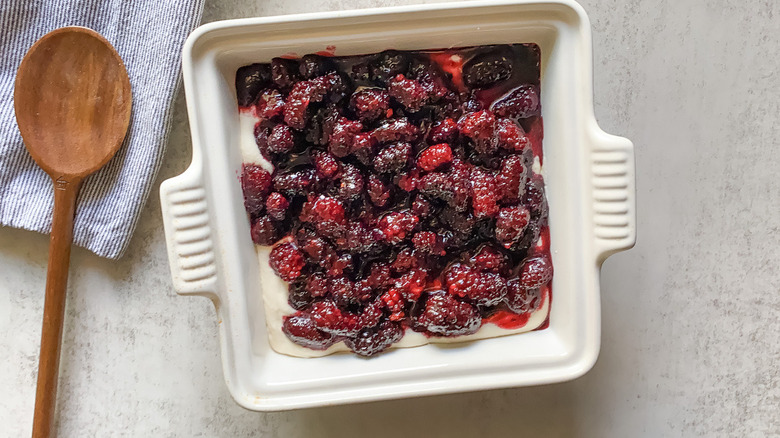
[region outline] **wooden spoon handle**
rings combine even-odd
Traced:
[[[54,208],[49,253],[38,374],[32,438],[50,438],[55,411],[61,343],[69,266],[77,195],[81,184],[81,179],[63,176],[53,177],[54,189]]]

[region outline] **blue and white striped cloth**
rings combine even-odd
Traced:
[[[25,149],[14,118],[13,91],[16,71],[27,49],[41,36],[59,27],[74,25],[89,27],[104,35],[118,51],[128,69],[133,95],[133,107],[130,128],[125,144],[105,167],[85,181],[80,194],[74,232],[74,243],[104,257],[119,258],[127,247],[162,160],[171,119],[172,101],[179,83],[181,48],[188,34],[200,22],[204,0],[0,0],[0,225],[49,233],[53,200],[51,179],[38,168]]]

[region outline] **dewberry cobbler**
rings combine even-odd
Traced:
[[[281,294],[262,287],[267,310],[277,315],[267,320],[273,348],[281,353],[314,357],[348,349],[362,356],[373,356],[392,346],[409,346],[435,342],[470,340],[545,328],[548,321],[553,269],[549,248],[548,211],[542,175],[542,121],[540,113],[540,50],[534,43],[409,52],[389,50],[378,54],[342,57],[309,54],[299,59],[281,58],[239,68],[235,79],[242,126],[250,140],[243,148],[244,162],[240,179],[253,240],[260,254],[261,272],[270,267],[286,288]]]

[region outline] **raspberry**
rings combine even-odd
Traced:
[[[544,193],[544,182],[542,176],[535,173],[528,181],[526,185],[525,194],[523,199],[523,203],[529,210],[532,218],[546,217],[548,208]]]
[[[515,155],[511,155],[503,160],[500,171],[496,177],[495,182],[500,194],[501,201],[508,203],[515,203],[524,195],[527,177],[526,168],[522,157]]]
[[[505,56],[504,50],[497,49],[492,51],[479,54],[467,62],[463,67],[463,79],[465,84],[471,87],[476,87],[480,88],[490,86],[498,82],[508,79],[512,73],[512,61]]]
[[[380,353],[385,350],[393,344],[401,340],[403,336],[404,332],[400,325],[386,320],[382,324],[375,328],[361,330],[355,337],[345,340],[345,343],[351,351],[361,356],[370,357]]]
[[[279,277],[286,281],[292,281],[300,276],[302,270],[305,264],[304,256],[293,243],[285,243],[276,246],[272,249],[269,258],[269,262],[270,266]]]
[[[401,278],[396,281],[395,288],[407,301],[414,301],[418,300],[425,287],[427,281],[428,275],[426,271],[422,269],[411,269],[410,271],[404,274]]]
[[[411,207],[412,213],[419,217],[424,218],[429,216],[433,212],[433,208],[430,202],[423,197],[418,195],[413,202]]]
[[[269,120],[276,119],[283,114],[284,104],[284,99],[281,93],[274,89],[267,89],[260,93],[259,97],[255,105],[257,115],[262,119]]]
[[[446,118],[444,120],[434,123],[429,132],[427,138],[429,144],[444,143],[452,143],[458,138],[458,128],[456,122],[451,118]]]
[[[473,197],[472,200],[474,214],[477,218],[494,217],[497,215],[499,208],[497,204],[499,197],[494,177],[490,174],[480,168],[476,167],[471,171],[471,185]]]
[[[395,260],[392,262],[391,267],[392,271],[398,274],[405,273],[412,269],[419,267],[421,263],[419,259],[415,253],[410,249],[406,248],[399,252],[396,256]]]
[[[376,170],[381,173],[397,172],[403,169],[407,164],[411,156],[412,147],[409,143],[399,142],[390,145],[380,151],[373,160],[373,165]]]
[[[398,174],[395,179],[396,185],[402,190],[406,192],[411,192],[417,188],[420,180],[419,169],[412,169],[412,170]]]
[[[304,170],[296,171],[287,173],[277,174],[273,177],[273,185],[275,190],[287,196],[305,195],[314,184],[317,181],[313,169],[306,169]]]
[[[313,151],[312,156],[316,170],[318,175],[326,179],[331,179],[335,177],[340,169],[339,163],[334,156],[326,152],[318,151]]]
[[[436,233],[429,231],[422,231],[417,233],[412,237],[412,242],[416,249],[420,250],[421,252],[440,256],[445,255],[445,252],[441,241],[438,237]]]
[[[453,158],[452,151],[449,145],[445,143],[441,143],[429,147],[421,152],[417,160],[417,165],[424,170],[431,171],[447,165],[451,163]]]
[[[361,328],[371,328],[377,326],[381,321],[384,315],[382,308],[384,307],[381,299],[377,299],[365,305],[358,315],[358,323]],[[371,299],[371,288],[364,284],[364,288],[367,292],[366,298],[363,299],[364,302]],[[363,283],[362,281],[358,283]]]
[[[377,263],[372,266],[369,274],[366,279],[371,287],[377,288],[381,288],[389,284],[391,272],[389,264]]]
[[[529,210],[522,206],[515,206],[513,207],[507,207],[500,210],[496,223],[496,227],[495,231],[497,240],[502,243],[508,248],[522,237],[530,219]]]
[[[386,240],[391,243],[399,243],[413,230],[419,221],[418,217],[408,212],[391,212],[384,216],[383,216],[378,225],[378,227],[384,234]]]
[[[370,122],[386,116],[387,112],[390,107],[390,96],[386,90],[375,88],[364,88],[354,93],[350,100],[350,108],[352,108],[359,119],[364,122]]]
[[[512,151],[522,152],[526,147],[531,147],[531,143],[522,127],[512,120],[503,118],[497,120],[497,127],[495,133],[497,137],[499,147]]]
[[[350,200],[356,199],[362,192],[364,187],[364,178],[357,168],[346,163],[343,168],[338,187],[338,194],[341,199]]]
[[[479,153],[486,154],[491,154],[496,152],[498,146],[497,139],[494,134],[496,129],[497,123],[495,117],[492,112],[485,110],[465,114],[458,122],[458,127],[461,133],[472,140],[475,148]]]
[[[314,299],[307,290],[305,283],[298,281],[288,284],[288,302],[293,309],[302,310],[309,306],[313,301]]]
[[[385,307],[387,308],[390,313],[389,320],[396,321],[403,319],[406,315],[404,310],[406,303],[400,292],[396,288],[392,288],[380,297],[380,298]]]
[[[299,66],[299,74],[305,79],[311,79],[333,72],[337,70],[336,66],[332,59],[320,55],[312,54],[307,54],[300,59]]]
[[[294,60],[279,58],[273,58],[271,62],[271,69],[272,73],[271,76],[274,83],[281,88],[288,88],[296,81],[298,68],[296,60]]]
[[[505,301],[510,310],[519,314],[532,312],[538,310],[541,305],[541,296],[540,289],[536,288],[532,289],[526,289],[521,286],[519,278],[514,278],[507,281],[508,292]]]
[[[284,318],[282,326],[282,330],[291,341],[301,346],[315,350],[325,350],[336,342],[337,338],[318,329],[309,315],[303,314]]]
[[[285,220],[286,212],[289,207],[289,202],[284,196],[277,192],[273,192],[267,197],[266,202],[266,210],[269,217],[275,220],[280,221]]]
[[[270,191],[272,182],[271,175],[261,167],[256,165],[246,164],[242,167],[241,183],[244,199],[245,208],[250,216],[255,216],[261,212],[264,206],[265,198]]]
[[[374,175],[370,175],[369,178],[367,190],[369,198],[374,205],[378,207],[384,207],[390,199],[391,193],[391,188]]]
[[[312,218],[310,221],[314,222],[325,221],[335,222],[341,224],[345,223],[345,211],[341,202],[334,198],[322,195],[320,195],[314,202],[311,208]]]
[[[479,305],[486,306],[496,305],[503,299],[507,292],[506,282],[500,275],[486,272],[480,272],[464,265],[455,264],[446,271],[445,276],[445,283],[450,294],[469,299]]]
[[[530,84],[525,84],[520,86],[492,105],[492,109],[497,116],[501,117],[524,118],[532,117],[540,114],[540,108],[539,91],[538,86]]]
[[[277,124],[271,131],[267,139],[267,147],[270,152],[279,153],[286,153],[292,150],[294,146],[294,139],[292,131],[288,126],[281,124]]]
[[[279,231],[274,223],[266,216],[259,216],[253,222],[251,228],[251,234],[253,242],[258,245],[272,245],[279,237]]]
[[[430,294],[420,315],[416,317],[415,322],[423,329],[435,336],[457,336],[475,333],[480,328],[482,320],[479,312],[475,306],[459,300],[452,296],[439,291]]]
[[[375,61],[371,62],[370,65],[371,79],[383,83],[400,74],[406,73],[409,65],[409,60],[407,54],[392,50],[388,50],[380,54]]]
[[[483,245],[470,260],[473,266],[478,270],[484,272],[500,273],[506,266],[506,257],[503,253],[489,245]]]
[[[419,133],[418,128],[412,124],[405,118],[385,120],[375,129],[371,133],[371,135],[377,143],[388,143],[400,141],[407,142],[416,140]]]
[[[310,276],[306,279],[305,288],[309,295],[316,298],[323,297],[327,296],[330,291],[330,283],[328,279],[324,275],[320,273],[315,274]]]
[[[320,330],[324,332],[336,335],[349,336],[355,335],[359,330],[358,317],[351,313],[340,310],[333,301],[326,301],[314,302],[309,310],[313,324]]]
[[[237,92],[238,105],[242,107],[246,107],[252,104],[256,99],[261,90],[271,82],[271,67],[267,64],[253,64],[239,68],[236,74],[236,79],[235,83]]]
[[[534,289],[546,284],[552,279],[553,273],[553,268],[552,263],[547,256],[534,256],[525,259],[521,265],[519,274],[520,278],[520,286],[525,289]]]
[[[470,181],[473,166],[466,162],[458,159],[454,159],[451,165],[450,173],[452,184],[452,190],[453,196],[449,203],[453,207],[460,212],[467,210],[469,202],[472,196],[472,189]]]
[[[418,112],[428,101],[428,94],[425,88],[418,82],[412,79],[407,79],[401,73],[389,81],[388,86],[389,95],[411,112]]]
[[[344,157],[351,152],[355,141],[355,136],[361,132],[362,128],[362,124],[359,122],[349,120],[344,117],[341,117],[334,126],[333,131],[329,138],[328,149],[330,153],[337,157]]]

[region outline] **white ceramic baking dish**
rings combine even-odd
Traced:
[[[635,243],[634,160],[631,141],[604,133],[596,124],[592,106],[592,62],[590,24],[581,6],[570,0],[537,1],[483,1],[234,20],[207,24],[192,32],[183,50],[183,74],[193,143],[192,164],[183,174],[165,181],[161,187],[162,208],[174,288],[181,295],[201,295],[212,299],[218,313],[225,380],[236,402],[249,409],[265,411],[558,382],[573,379],[591,369],[600,348],[599,270],[604,259],[613,253],[630,247]],[[544,330],[445,347],[437,346],[397,349],[368,360],[346,353],[310,359],[281,355],[270,348],[265,324],[261,284],[238,179],[241,163],[234,79],[237,67],[288,53],[307,54],[335,46],[337,55],[374,53],[389,48],[409,50],[535,41],[542,49],[541,93],[544,123],[544,171],[550,210],[551,247],[555,269],[550,325]]]

